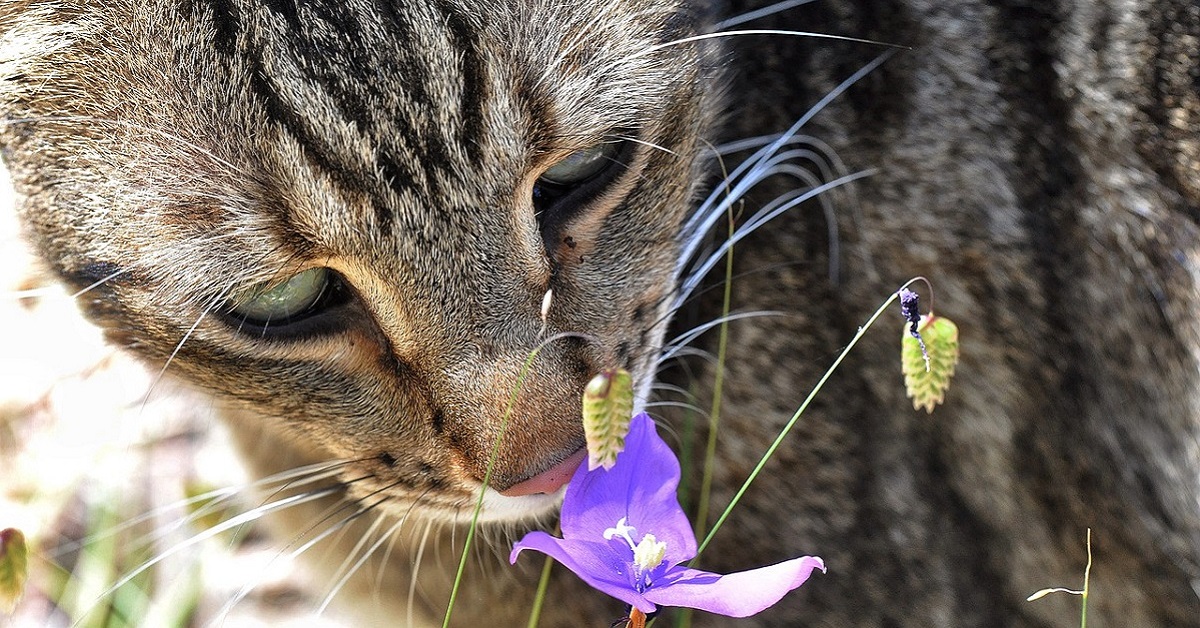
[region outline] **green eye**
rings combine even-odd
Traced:
[[[588,180],[600,173],[614,161],[620,144],[609,142],[574,152],[545,171],[538,181],[554,185],[567,186],[578,184]]]
[[[232,302],[231,313],[248,322],[265,325],[272,322],[283,323],[308,311],[320,300],[330,284],[330,272],[328,268],[318,267],[301,272],[278,284],[260,284],[240,292],[233,297]]]

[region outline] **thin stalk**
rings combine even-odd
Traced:
[[[1081,607],[1081,628],[1086,628],[1087,620],[1087,606],[1089,594],[1090,578],[1090,572],[1092,564],[1091,530],[1089,526],[1086,536],[1087,554],[1088,559],[1085,569],[1085,573],[1084,584],[1081,596],[1082,600]]]
[[[473,510],[471,521],[465,541],[442,626],[448,628],[464,572],[482,508],[485,494],[490,481],[499,452],[499,448],[507,429],[518,394],[528,374],[532,362],[541,350],[540,346],[532,351],[523,365],[505,411],[491,451],[479,495]]]
[[[705,534],[710,505],[711,488],[715,463],[717,437],[720,420],[720,413],[727,351],[729,314],[731,307],[733,276],[733,255],[734,247],[730,246],[726,253],[726,261],[721,322],[719,329],[717,364],[702,479],[695,523],[695,535],[698,539]],[[685,607],[681,609],[676,622],[677,628],[690,628],[694,614],[693,609]],[[733,240],[735,232],[735,221],[731,209],[728,216],[729,236]]]
[[[537,628],[540,620],[541,611],[545,600],[554,559],[547,555],[539,582],[529,620],[527,624],[527,628]]]
[[[692,457],[692,448],[695,440],[696,424],[698,419],[696,411],[689,405],[684,411],[683,425],[681,429],[680,460],[681,469],[690,469],[693,462]],[[690,511],[690,498],[691,482],[689,473],[683,473],[677,493],[681,508],[686,512]],[[695,385],[693,381],[691,392],[695,393]]]
[[[698,548],[697,555],[689,564],[695,564],[699,556],[709,544],[716,533],[782,442],[788,435],[804,412],[832,374],[867,331],[890,305],[898,298],[898,292],[893,292],[889,297],[857,332],[853,338],[823,375],[764,454]],[[904,287],[908,287],[917,278],[905,283]]]
[[[714,386],[709,423],[709,431],[706,445],[705,458],[695,524],[695,533],[698,538],[704,536],[707,526],[707,521],[715,461],[717,438],[720,421],[720,414],[728,339],[728,316],[731,306],[731,301],[733,266],[733,250],[731,246],[726,253],[726,272],[723,295],[722,321],[719,327],[719,337]],[[734,231],[733,214],[729,214],[729,230],[732,239]]]

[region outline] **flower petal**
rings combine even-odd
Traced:
[[[676,493],[680,476],[680,466],[669,446],[658,436],[653,420],[643,412],[632,419],[623,450],[612,468],[589,471],[582,465],[569,485],[562,509],[561,525],[565,539],[597,540],[604,531],[622,518],[637,530],[637,539],[649,532],[667,545],[665,560],[672,565],[688,560],[696,554],[696,542],[687,517],[679,505]]]
[[[757,613],[776,603],[787,593],[803,584],[814,569],[826,570],[821,558],[806,556],[769,566],[722,576],[718,574],[687,568],[678,568],[670,571],[643,594],[647,599],[659,605],[688,607],[732,617],[746,617]]]
[[[516,543],[510,555],[510,563],[515,563],[520,552],[529,549],[545,553],[561,563],[592,587],[648,613],[656,611],[655,604],[639,594],[633,587],[629,574],[630,562],[607,543],[568,539],[560,539],[540,531],[532,531]]]

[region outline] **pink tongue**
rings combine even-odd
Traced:
[[[562,461],[556,464],[549,469],[527,480],[521,482],[501,492],[502,495],[512,497],[531,495],[543,493],[553,493],[568,483],[576,470],[587,456],[587,448],[582,448]]]

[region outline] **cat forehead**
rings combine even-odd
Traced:
[[[371,3],[273,2],[222,14],[214,49],[239,65],[269,126],[277,131],[282,150],[269,151],[289,164],[302,163],[326,176],[342,194],[306,193],[288,209],[293,223],[307,224],[317,240],[331,235],[329,217],[339,209],[312,200],[340,197],[336,204],[356,215],[344,217],[345,241],[359,239],[365,225],[385,226],[381,231],[366,229],[368,250],[375,247],[373,235],[396,233],[394,222],[416,221],[408,231],[441,221],[447,232],[470,232],[453,226],[457,211],[486,201],[495,190],[510,191],[539,155],[558,154],[645,131],[652,134],[670,94],[694,79],[695,63],[670,63],[663,57],[688,53],[669,43],[690,34],[691,23],[667,3],[597,3],[564,9],[562,3],[517,2],[484,7],[438,2]],[[282,184],[312,186],[309,177]],[[294,176],[295,168],[279,167],[282,176]],[[495,215],[497,230],[509,226]]]
[[[684,103],[698,75],[695,46],[667,44],[694,34],[696,18],[669,2],[635,0],[572,3],[530,0],[485,3],[450,0],[114,0],[66,5],[50,0],[31,0],[30,26],[19,33],[24,96],[41,114],[51,114],[61,131],[46,151],[73,150],[70,178],[95,180],[86,204],[114,198],[132,227],[118,233],[107,227],[109,213],[87,213],[117,252],[136,246],[150,250],[168,234],[216,248],[230,261],[221,268],[261,267],[258,261],[309,258],[307,243],[359,244],[360,251],[447,232],[457,248],[467,248],[483,227],[500,234],[513,220],[491,202],[502,192],[512,193],[561,153],[629,134],[653,142],[668,125],[688,125],[687,116],[664,117],[661,110]],[[86,67],[88,72],[62,72],[63,67]]]
[[[289,2],[281,0],[254,5],[252,11],[214,10],[217,50],[240,56],[261,99],[276,109],[286,108],[291,100],[319,106],[360,130],[395,133],[412,139],[419,149],[456,143],[465,146],[482,144],[481,135],[519,127],[553,126],[523,129],[548,142],[593,138],[617,128],[638,127],[650,109],[687,75],[688,64],[668,62],[675,51],[669,43],[693,34],[691,21],[668,3],[605,2],[587,3],[527,2],[457,5],[447,1],[397,2]],[[447,155],[432,155],[444,163]]]

